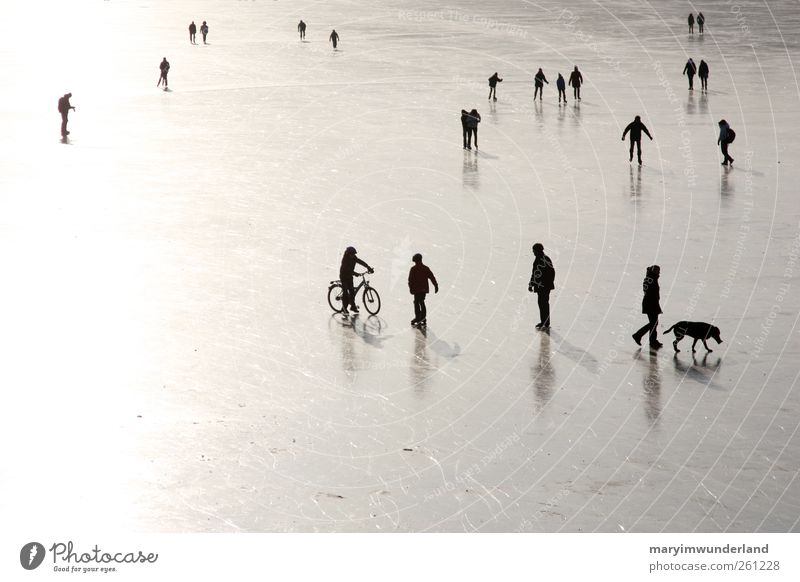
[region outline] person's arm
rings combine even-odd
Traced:
[[[642,124],[642,129],[647,136],[652,140],[653,139],[652,136],[644,124]]]
[[[545,83],[549,84],[549,82],[544,75],[542,77]]]
[[[433,284],[434,285],[435,293],[438,293],[439,287],[438,288],[438,283],[434,275],[430,269],[429,267],[428,269],[428,277]]]
[[[362,260],[358,258],[356,258],[356,263],[361,265],[366,268],[369,273],[373,272],[373,270],[367,263]]]
[[[532,269],[532,272],[528,287],[529,292],[532,292],[535,284],[536,276],[538,265],[538,258],[534,260],[534,261]]]
[[[632,123],[627,125],[622,135],[622,141],[624,141],[627,134],[630,130],[632,125]]]

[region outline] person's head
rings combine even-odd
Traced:
[[[67,98],[71,98],[72,97],[72,93],[70,92],[69,92],[65,95]]]
[[[574,67],[574,71],[578,71],[578,67],[576,64]]]
[[[647,266],[646,274],[648,278],[655,279],[659,278],[660,274],[660,266],[656,265],[652,265],[648,267]]]
[[[541,72],[542,72],[542,68],[539,68],[538,71]]]
[[[540,243],[535,243],[532,247],[532,251],[534,255],[538,257],[543,255],[544,253],[544,248],[542,244]]]
[[[420,264],[422,261],[422,255],[419,253],[417,253],[413,255],[412,260],[415,263]]]
[[[469,114],[474,116],[478,114],[477,110],[476,109],[472,109]]]
[[[640,121],[640,116],[638,115],[635,116],[635,121]]]
[[[718,124],[720,127],[727,124],[727,123],[725,119],[721,119],[718,123]]]
[[[353,255],[357,254],[357,253],[356,249],[352,246],[348,246],[345,250],[345,255]]]

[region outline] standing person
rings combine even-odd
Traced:
[[[469,149],[467,140],[468,138],[468,128],[467,124],[469,116],[469,114],[466,110],[462,109],[461,112],[461,121],[462,131],[463,145],[463,149]]]
[[[693,34],[693,30],[695,21],[695,19],[692,13],[690,13],[687,20],[688,22],[689,30],[690,34]]]
[[[697,68],[692,58],[689,58],[687,61],[682,74],[688,75],[689,90],[693,90],[693,78],[697,72]]]
[[[581,100],[580,95],[580,88],[583,82],[582,74],[579,71],[577,66],[575,66],[573,71],[570,76],[569,81],[569,85],[573,87],[574,95],[574,100]]]
[[[339,40],[339,36],[337,32],[333,28],[332,32],[329,37],[329,41],[333,43],[333,48],[336,49]]]
[[[368,273],[373,273],[374,271],[368,264],[355,256],[357,252],[354,247],[350,246],[346,248],[342,258],[339,274],[343,292],[342,297],[343,307],[342,314],[348,316],[348,305],[354,313],[358,313],[360,309],[356,306],[355,299],[355,291],[353,279],[356,264],[359,264],[366,268]]]
[[[642,313],[647,315],[648,319],[648,323],[631,336],[637,344],[641,346],[641,340],[645,334],[649,334],[649,345],[653,348],[659,348],[663,345],[657,340],[657,333],[658,317],[662,312],[660,305],[660,289],[658,281],[660,274],[660,268],[657,264],[647,267],[645,279],[643,281],[643,288]]]
[[[544,247],[540,242],[533,245],[532,250],[535,257],[533,264],[531,277],[528,287],[528,292],[536,292],[540,316],[540,322],[535,327],[538,329],[549,329],[551,324],[550,315],[549,296],[554,287],[555,270],[551,260],[548,256],[544,254]]]
[[[728,153],[728,147],[734,140],[736,135],[734,131],[724,119],[723,119],[718,122],[720,130],[717,145],[721,145],[721,149],[724,159],[722,165],[727,166],[729,162],[732,167],[734,160]]]
[[[192,21],[189,26],[189,30],[190,42],[192,44],[196,44],[196,34],[197,28],[194,22],[195,21]]]
[[[705,20],[704,16],[702,12],[699,12],[696,20],[699,28],[699,34],[704,34],[704,24]]]
[[[642,130],[652,141],[653,139],[646,126],[642,123],[639,115],[636,115],[634,121],[629,124],[625,129],[622,135],[622,141],[624,141],[627,133],[630,132],[630,152],[629,161],[632,161],[633,157],[634,145],[637,149],[638,164],[642,166],[641,145],[641,136]]]
[[[428,281],[432,282],[436,293],[438,293],[439,287],[436,279],[429,267],[422,263],[422,255],[419,253],[415,253],[412,258],[414,264],[410,269],[408,279],[409,292],[414,296],[414,308],[415,316],[411,323],[412,326],[426,326],[426,310],[425,299],[429,291]]]
[[[498,82],[503,82],[503,78],[499,78],[497,71],[488,79],[490,88],[489,95],[489,99],[494,98],[494,101],[497,101],[496,94],[496,86]]]
[[[298,24],[297,28],[299,32],[301,40],[305,39],[306,29],[306,23],[301,19],[299,23]]]
[[[567,102],[565,90],[566,87],[565,80],[559,72],[556,84],[558,92],[559,103],[560,105],[563,95],[563,100],[566,105]]]
[[[537,73],[534,78],[535,86],[534,101],[535,99],[538,91],[540,101],[542,100],[543,82],[549,84],[541,68],[539,68]]]
[[[209,28],[206,21],[203,21],[203,22],[200,29],[204,44],[208,44],[207,43],[206,41],[209,30]]]
[[[58,110],[61,116],[61,133],[62,137],[66,137],[70,132],[67,130],[68,116],[70,110],[76,110],[76,108],[70,104],[70,99],[73,93],[67,93],[58,99]]]
[[[475,150],[478,150],[478,125],[482,119],[476,109],[472,109],[467,116],[466,122],[467,130],[467,149],[470,150],[472,149],[471,145],[474,137]]]
[[[165,56],[159,66],[160,70],[160,76],[157,85],[157,87],[161,85],[162,81],[163,81],[165,91],[168,87],[168,78],[167,78],[170,67],[170,65]]]
[[[700,79],[701,83],[701,90],[707,91],[707,82],[709,74],[709,68],[706,62],[702,58],[698,70],[698,75]]]

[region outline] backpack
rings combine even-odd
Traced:
[[[736,135],[735,131],[731,128],[729,128],[728,131],[728,136],[727,141],[728,143],[732,143],[735,139]]]

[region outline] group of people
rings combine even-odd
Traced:
[[[576,101],[581,100],[580,93],[580,89],[583,83],[583,78],[581,73],[576,65],[571,73],[568,81],[568,85],[573,87],[573,96]],[[540,67],[534,77],[534,101],[538,95],[541,102],[544,84],[550,84]],[[497,101],[496,91],[497,83],[503,81],[496,71],[489,79],[489,100]],[[567,104],[566,91],[567,83],[560,72],[556,84],[558,90],[559,104],[561,104],[563,96],[563,103]]]
[[[463,145],[464,150],[471,150],[473,141],[474,139],[475,149],[478,150],[478,125],[481,121],[481,117],[477,110],[473,109],[469,112],[462,108],[461,113],[461,118]]]
[[[306,34],[307,24],[301,19],[298,24],[297,27],[300,36],[300,40],[305,40]],[[335,29],[333,29],[329,36],[329,40],[332,44],[334,49],[336,49],[339,41],[339,36]]]
[[[699,12],[696,18],[691,12],[687,18],[690,34],[694,34],[694,25],[696,21],[699,29],[699,34],[704,34],[704,28],[705,18],[702,12]]]
[[[191,44],[196,44],[196,37],[197,27],[193,20],[189,26],[189,35]],[[200,27],[200,30],[204,45],[207,44],[207,37],[209,30],[209,28],[206,21],[203,21]]]
[[[689,58],[687,61],[682,74],[687,75],[689,86],[689,91],[693,90],[693,80],[695,75],[699,76],[701,83],[701,90],[706,92],[708,88],[707,85],[709,74],[709,68],[707,63],[702,58],[699,67],[694,63],[693,58]]]

